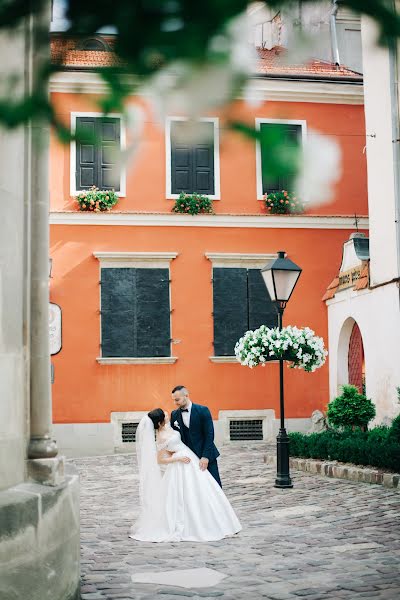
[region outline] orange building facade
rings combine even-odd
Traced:
[[[201,159],[189,174],[213,199],[215,214],[189,215],[172,213],[178,177],[187,177],[185,158],[181,169],[171,149],[173,126],[184,115],[172,115],[163,123],[158,123],[145,99],[132,97],[128,103],[142,108],[144,127],[119,178],[120,199],[110,213],[79,212],[73,195],[77,192],[77,168],[86,184],[94,174],[107,181],[107,160],[89,168],[93,149],[60,144],[54,137],[51,147],[51,209],[50,222],[52,269],[50,299],[62,308],[62,350],[51,359],[54,366],[53,403],[54,432],[62,449],[69,454],[122,451],[131,447],[136,423],[144,412],[158,406],[171,410],[170,390],[179,383],[188,386],[193,401],[207,405],[212,412],[219,444],[233,436],[231,422],[239,422],[242,437],[273,438],[279,416],[278,364],[249,369],[235,361],[228,329],[232,312],[239,315],[235,326],[239,332],[241,323],[256,323],[251,315],[262,314],[260,289],[252,288],[253,274],[281,249],[304,270],[283,318],[286,324],[310,327],[327,342],[327,310],[322,298],[328,281],[334,277],[343,244],[353,229],[355,213],[361,229],[368,229],[364,118],[361,82],[355,78],[326,75],[309,80],[294,73],[286,81],[272,76],[253,80],[261,101],[256,106],[239,99],[229,109],[229,118],[255,125],[279,122],[297,127],[304,144],[313,131],[336,137],[342,152],[342,171],[332,202],[299,215],[268,215],[262,200],[263,184],[260,168],[260,147],[225,127],[227,113],[204,115],[204,122],[214,129],[211,151],[207,156],[201,143],[197,155]],[[312,411],[325,408],[329,400],[328,363],[313,374],[288,369],[285,378],[287,429],[308,430]],[[80,118],[101,119],[95,101],[102,88],[93,84],[93,75],[82,67],[82,71],[68,71],[52,82],[52,96],[57,115],[73,127]],[[122,146],[136,142],[118,115],[114,116]],[[73,90],[78,78],[81,84],[79,92]],[[86,164],[76,158],[85,155]]]

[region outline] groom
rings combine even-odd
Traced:
[[[186,445],[200,458],[200,469],[204,471],[206,468],[222,488],[218,467],[217,460],[219,453],[214,443],[214,429],[211,414],[207,407],[192,403],[190,399],[188,390],[183,385],[177,385],[172,391],[172,398],[178,410],[172,411],[170,421],[173,428],[181,433],[182,442]]]

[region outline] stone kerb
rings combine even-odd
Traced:
[[[377,469],[347,464],[339,463],[336,461],[324,461],[313,459],[309,459],[290,457],[290,466],[292,469],[333,478],[365,483],[382,485],[400,492],[400,474],[387,472]],[[265,462],[272,464],[276,462],[276,456],[266,456]]]

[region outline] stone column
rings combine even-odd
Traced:
[[[55,441],[51,440],[52,408],[50,371],[49,328],[49,177],[48,172],[49,164],[49,124],[39,117],[31,122],[29,130],[30,138],[29,193],[30,199],[30,325],[31,329],[30,340],[30,440],[28,450],[28,457],[34,459],[55,457],[58,451]],[[36,88],[35,79],[49,59],[49,44],[43,43],[49,36],[50,12],[50,2],[46,2],[41,16],[32,17],[30,25],[31,43],[28,59],[31,63],[31,68],[27,71],[33,74],[30,89]]]

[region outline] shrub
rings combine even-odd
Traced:
[[[396,441],[400,444],[400,413],[398,416],[393,419],[391,426],[389,430],[389,435],[390,439]]]
[[[328,421],[330,425],[337,428],[356,427],[366,428],[369,422],[374,418],[376,411],[373,402],[364,395],[360,394],[356,386],[350,385],[344,385],[342,395],[337,397],[328,405],[327,414]]]
[[[186,194],[182,191],[181,193],[176,201],[172,211],[178,213],[182,213],[194,215],[201,213],[213,213],[213,203],[211,199],[206,196],[201,195],[196,193],[192,194]]]
[[[283,190],[276,192],[272,192],[264,196],[265,206],[269,214],[288,214],[292,213],[297,214],[304,212],[304,203],[296,197],[293,193]]]
[[[341,431],[328,431],[306,435],[298,433],[289,433],[291,455],[303,458],[313,458],[325,460],[336,460],[340,462],[371,466],[398,471],[400,470],[400,441],[397,441],[390,436],[390,428],[379,427],[364,432],[359,430],[353,431],[349,430]]]
[[[97,212],[110,211],[113,206],[118,202],[118,197],[114,190],[100,190],[94,186],[88,190],[80,192],[76,198],[75,198],[81,211],[92,211]]]

